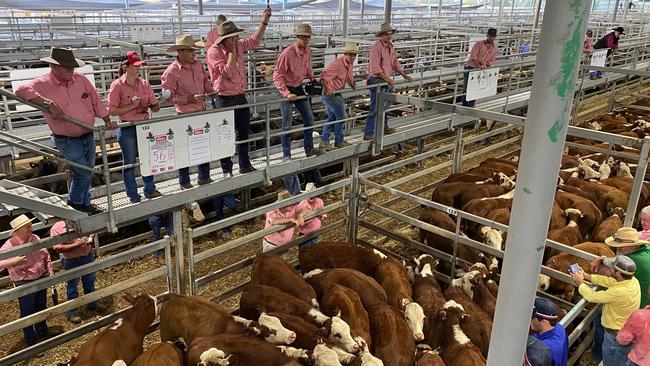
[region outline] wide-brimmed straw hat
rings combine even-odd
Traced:
[[[296,28],[295,35],[298,36],[312,36],[315,34],[312,32],[312,28],[309,24],[303,23],[299,23]]]
[[[345,43],[345,46],[340,50],[344,53],[348,53],[357,54],[359,53],[359,49],[357,43],[351,42],[347,42],[349,43]]]
[[[53,47],[51,50],[49,57],[42,58],[40,60],[48,63],[70,68],[75,68],[84,66],[86,64],[82,60],[75,58],[72,50],[68,48]]]
[[[244,29],[239,28],[231,21],[229,20],[224,22],[217,27],[219,32],[219,37],[215,40],[215,44],[219,44],[225,39],[239,35],[243,33]]]
[[[175,45],[168,48],[166,52],[172,52],[185,49],[200,49],[205,47],[204,41],[195,41],[192,36],[188,34],[183,34],[185,35],[180,35],[176,37]]]
[[[639,239],[636,229],[629,227],[623,227],[618,229],[614,235],[605,239],[606,244],[611,247],[626,247],[643,245],[649,243],[649,241]]]
[[[11,230],[12,233],[19,229],[20,228],[30,223],[36,219],[36,218],[29,219],[26,215],[22,214],[10,222]]]
[[[391,31],[393,32],[397,32],[397,29],[391,26],[390,23],[384,23],[380,25],[380,30],[376,31],[375,34],[376,37],[380,37],[383,33]]]

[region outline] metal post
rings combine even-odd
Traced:
[[[624,4],[623,15],[624,18],[622,19],[626,20],[628,15],[629,7],[630,0],[625,0]]]
[[[645,137],[642,141],[642,146],[640,150],[640,155],[634,178],[633,187],[630,196],[624,222],[624,226],[633,226],[636,219],[635,216],[637,207],[647,168],[648,158],[648,154],[650,151],[650,137]]]
[[[442,11],[442,0],[439,0],[438,7],[438,24],[440,24],[441,13]]]
[[[497,20],[497,27],[500,27],[502,19],[504,3],[504,0],[500,0],[499,2],[499,6]]]
[[[541,10],[541,6],[542,0],[536,0],[534,16],[534,24],[533,29],[537,29],[538,28],[540,15]]]
[[[452,174],[459,173],[462,167],[462,156],[464,148],[464,144],[462,139],[463,137],[463,128],[459,126],[456,129],[456,136],[455,145],[453,153],[452,170]]]
[[[112,187],[110,179],[110,171],[108,161],[108,155],[106,147],[105,127],[101,127],[99,131],[100,143],[100,150],[102,154],[102,170],[105,182],[106,195],[108,210],[108,215],[109,219],[107,229],[113,233],[117,233],[118,229],[115,221],[115,217],[113,203],[112,191]]]
[[[174,243],[176,258],[176,273],[177,287],[179,294],[185,294],[185,288],[184,257],[183,238],[185,231],[183,230],[182,219],[182,210],[180,208],[173,210],[173,215],[174,239]]]
[[[385,0],[385,5],[384,22],[386,23],[390,23],[391,19],[392,5],[392,0]]]
[[[513,17],[515,4],[515,0],[511,0],[511,6],[510,13],[510,17]]]
[[[588,22],[591,0],[578,0],[570,2],[563,0],[547,0],[541,40],[529,106],[528,118],[522,144],[520,167],[515,198],[513,203],[500,286],[491,338],[487,366],[519,366],[522,362],[539,272],[541,267],[555,188],[555,181],[543,178],[559,174],[560,162],[573,100],[580,52],[574,52],[581,47],[583,35]]]
[[[182,34],[183,32],[182,19],[182,0],[177,0],[178,21],[179,34]]]
[[[343,3],[343,10],[342,14],[343,18],[343,30],[342,28],[343,33],[343,37],[348,37],[349,16],[349,1],[351,0],[341,0]]]
[[[459,5],[458,13],[460,14],[462,13],[463,1],[464,0],[460,0]]]
[[[365,0],[361,0],[361,14],[360,12],[361,23],[362,29],[363,27],[364,22],[365,8]]]
[[[348,222],[348,242],[352,244],[356,244],[357,233],[358,229],[358,203],[360,192],[359,160],[358,156],[353,156],[350,159],[351,177],[349,205]]]
[[[198,7],[199,15],[204,15],[203,4],[203,0],[198,0]]]
[[[615,23],[617,19],[617,14],[620,2],[620,0],[616,0],[614,9],[612,13],[612,23]]]

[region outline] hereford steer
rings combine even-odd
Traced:
[[[412,366],[414,362],[416,346],[412,333],[402,315],[392,307],[385,304],[379,304],[369,309],[370,322],[374,348],[373,354],[377,357],[382,360],[385,366]]]
[[[579,210],[583,216],[579,223],[580,230],[583,237],[587,237],[596,226],[602,222],[602,213],[594,203],[577,195],[558,190],[555,195],[555,199],[560,207],[564,210],[572,208]]]
[[[569,222],[564,228],[551,230],[547,233],[547,239],[570,246],[573,246],[583,242],[583,237],[578,223],[579,223],[583,216],[579,210],[575,209],[567,209],[565,212]],[[559,250],[552,248],[546,248],[545,259],[547,259],[554,255],[559,254]]]
[[[471,188],[469,187],[483,186],[483,184],[470,183],[466,182],[454,182],[450,183],[443,183],[437,186],[433,191],[431,200],[446,206],[454,207],[458,208],[461,207],[460,202],[460,198],[463,192]]]
[[[465,204],[473,199],[480,198],[492,197],[496,197],[509,192],[511,188],[499,185],[487,184],[483,184],[467,188],[460,194],[458,207],[463,207]]]
[[[415,260],[418,264],[418,273],[416,274],[413,286],[414,299],[422,308],[425,315],[424,328],[425,339],[431,347],[436,348],[440,345],[432,343],[436,337],[433,333],[436,328],[436,321],[438,312],[442,309],[446,300],[445,299],[440,286],[433,274],[433,270],[436,266],[438,261],[426,253]]]
[[[464,332],[463,323],[467,322],[468,318],[471,319],[471,315],[466,314],[463,306],[455,301],[451,300],[446,302],[443,310],[439,314],[440,321],[444,327],[443,347],[444,349],[442,356],[446,366],[478,366],[486,364],[486,360],[481,351],[470,339]]]
[[[623,226],[623,219],[625,215],[625,211],[621,208],[616,208],[611,216],[602,221],[592,232],[589,240],[596,242],[604,242],[606,238],[614,235],[617,230]]]
[[[354,338],[359,337],[363,338],[368,346],[372,347],[372,340],[370,332],[370,328],[368,315],[358,294],[354,291],[346,287],[333,283],[324,294],[322,300],[322,310],[326,315],[333,316],[340,314],[340,317],[347,322],[351,329],[351,333]]]
[[[424,344],[418,344],[417,346],[415,366],[445,366],[444,362],[440,356],[437,350],[434,350],[430,347]]]
[[[73,366],[111,366],[116,362],[121,361],[127,366],[143,353],[143,346],[144,336],[149,332],[149,327],[157,315],[157,298],[147,295],[140,295],[135,298],[126,293],[123,298],[133,306],[112,325],[87,341],[81,346],[78,355],[69,363]]]
[[[369,276],[373,276],[375,269],[381,258],[375,255],[373,251],[364,247],[340,242],[321,242],[316,245],[299,251],[299,261],[303,274],[316,269],[348,268],[356,270]]]
[[[273,255],[267,255],[263,254],[257,256],[252,266],[251,279],[251,283],[255,285],[263,285],[275,287],[304,301],[311,304],[315,308],[319,307],[315,292],[311,286],[295,271],[296,270],[280,257]]]
[[[321,328],[305,320],[301,317],[294,315],[290,315],[282,313],[274,313],[268,313],[269,316],[275,317],[281,322],[282,326],[292,331],[296,334],[296,339],[291,344],[293,347],[305,349],[312,349],[320,342],[328,337],[329,333],[326,328]]]
[[[187,365],[198,366],[219,366],[252,365],[281,366],[292,361],[292,358],[284,354],[280,348],[257,338],[230,334],[219,334],[211,336],[198,338],[190,345],[187,355]]]
[[[465,333],[480,350],[484,357],[488,357],[487,356],[492,328],[492,318],[486,313],[465,294],[461,288],[454,286],[449,286],[444,293],[447,300],[453,300],[463,306],[466,313],[470,316],[467,321],[460,324]]]
[[[144,353],[139,356],[130,366],[184,366],[184,358],[187,347],[184,343],[175,344],[171,342],[162,342],[153,345]]]
[[[305,279],[309,282],[316,291],[321,299],[324,295],[326,290],[333,284],[338,284],[350,288],[358,294],[366,309],[378,304],[387,302],[387,296],[385,291],[373,278],[353,269],[341,268],[335,268],[333,269],[316,269],[304,275]]]

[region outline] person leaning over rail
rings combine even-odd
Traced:
[[[297,39],[294,43],[283,50],[277,60],[273,75],[273,82],[283,98],[288,98],[280,103],[280,108],[282,119],[281,128],[283,132],[291,129],[293,120],[292,113],[292,105],[296,106],[303,119],[304,127],[312,127],[314,119],[309,98],[297,99],[306,94],[302,84],[304,79],[315,80],[312,67],[312,52],[309,46],[310,39],[313,35],[311,25],[303,23],[297,24],[295,35]],[[305,152],[307,157],[319,155],[320,151],[314,149],[312,129],[306,129],[303,134]],[[291,160],[291,134],[285,134],[280,137],[284,161]]]
[[[219,14],[216,21],[215,26],[208,31],[206,38],[205,45],[206,49],[208,49],[212,47],[216,40],[219,36],[220,35],[218,27],[224,22],[227,21],[227,17],[223,14]]]
[[[605,331],[602,347],[602,357],[604,366],[617,366],[624,365],[631,346],[621,346],[616,340],[617,335],[632,313],[639,309],[641,292],[638,280],[634,276],[636,267],[631,258],[621,255],[611,258],[605,258],[602,263],[613,271],[613,275],[609,277],[595,274],[587,274],[581,269],[569,274],[578,286],[578,291],[586,301],[603,305],[601,321]],[[585,280],[590,282],[594,285],[605,287],[604,291],[595,291],[585,284]]]
[[[150,83],[139,76],[140,67],[145,64],[140,58],[139,54],[134,51],[128,51],[125,60],[121,63],[119,71],[120,77],[112,82],[107,98],[111,115],[118,116],[122,122],[136,122],[145,120],[150,118],[149,108],[152,112],[160,111],[160,103],[155,97]],[[137,135],[135,126],[119,127],[117,137],[121,148],[124,164],[134,164],[138,155]],[[126,193],[132,203],[141,202],[141,197],[138,192],[134,168],[123,169],[123,176]],[[155,188],[154,177],[141,171],[144,185],[144,196],[149,200],[163,195]]]
[[[320,79],[324,87],[324,95],[321,96],[321,101],[326,109],[328,122],[346,119],[345,108],[345,101],[340,92],[348,84],[352,89],[356,89],[356,83],[355,83],[352,70],[354,61],[359,51],[357,43],[346,43],[344,48],[342,49],[343,55],[327,65],[320,75]],[[319,148],[323,151],[327,151],[333,148],[329,141],[330,131],[334,128],[334,148],[340,148],[350,145],[344,141],[344,126],[345,122],[339,122],[333,125],[324,125],[321,137],[321,142]]]
[[[492,67],[494,65],[498,51],[495,41],[497,38],[497,30],[494,28],[489,28],[485,40],[477,42],[472,47],[469,58],[463,69],[467,70],[484,69]],[[463,106],[470,107],[475,107],[475,100],[469,101],[466,99],[469,75],[469,71],[465,71],[463,74],[463,96],[459,97]]]
[[[16,257],[0,260],[0,270],[7,267],[9,276],[15,287],[25,285],[45,277],[54,275],[51,259],[47,249],[43,248],[25,253]],[[25,215],[21,215],[10,222],[12,237],[3,244],[0,250],[7,250],[40,240],[38,236],[32,233],[32,222],[34,218],[30,219]],[[22,318],[47,309],[47,290],[43,289],[32,293],[19,297],[20,318]],[[57,335],[62,332],[49,329],[45,320],[23,328],[24,339],[27,346],[31,346],[40,341]]]
[[[176,37],[175,45],[168,48],[166,52],[177,52],[177,57],[167,68],[161,77],[162,90],[171,91],[171,102],[175,105],[177,113],[181,114],[202,111],[206,110],[207,105],[205,99],[206,94],[213,93],[214,91],[201,61],[196,59],[196,50],[204,48],[203,41],[194,41],[191,35],[184,34]],[[210,162],[198,165],[198,185],[211,184],[210,171]],[[189,167],[178,169],[180,187],[187,190],[193,187],[190,181]]]
[[[403,76],[406,80],[411,81],[412,79],[402,68],[399,63],[396,50],[393,45],[392,40],[393,34],[398,31],[388,23],[383,23],[380,28],[375,34],[378,39],[371,48],[369,58],[369,77],[367,81],[367,85],[379,84],[384,82],[388,84],[383,86],[370,88],[370,102],[369,113],[364,130],[364,140],[372,140],[374,132],[377,108],[378,91],[387,92],[394,87],[393,72],[396,72]],[[388,118],[384,118],[384,130],[386,134],[394,133],[395,129],[388,126]]]
[[[66,160],[91,168],[95,167],[95,143],[93,131],[89,130],[95,123],[95,117],[102,118],[108,128],[116,128],[117,124],[110,120],[108,111],[102,102],[95,88],[85,76],[74,71],[75,68],[84,66],[84,62],[75,58],[72,50],[64,48],[51,48],[50,56],[40,60],[50,64],[50,72],[36,78],[29,83],[20,87],[15,91],[18,96],[31,102],[47,108],[49,112],[43,112],[44,118],[52,132],[52,138],[57,148]],[[72,180],[68,197],[68,204],[75,209],[92,215],[102,212],[98,207],[91,203],[90,191],[93,172],[71,166]],[[86,128],[65,120],[63,116],[68,116],[86,123],[90,128]]]
[[[323,208],[324,206],[323,200],[318,195],[305,199],[299,203],[297,208],[302,217],[310,213]],[[323,219],[327,218],[327,214],[323,214],[303,222],[305,224],[297,228],[302,235],[308,235],[321,229]],[[318,236],[315,237],[299,245],[299,249],[306,249],[318,243]],[[305,192],[310,192],[316,189],[315,183],[307,183],[306,185]]]
[[[612,29],[613,31],[609,33],[600,39],[594,44],[593,48],[594,50],[601,49],[608,49],[607,54],[607,58],[614,54],[618,51],[619,46],[618,44],[621,36],[625,34],[624,32],[624,28],[620,26]],[[591,79],[602,78],[604,73],[601,71],[593,71],[589,73]]]
[[[300,227],[304,225],[304,220],[302,215],[296,204],[291,204],[266,213],[265,229],[275,225],[280,225],[290,223],[293,225],[283,230],[266,235],[263,239],[262,244],[262,251],[267,252],[281,246],[284,246],[292,240],[295,228]],[[281,201],[290,198],[291,194],[286,190],[283,190],[277,193],[277,201]]]
[[[94,262],[95,258],[92,249],[92,235],[89,237],[81,237],[65,243],[54,245],[53,249],[58,252],[61,259],[61,265],[66,271]],[[84,294],[89,294],[95,291],[96,272],[92,272],[81,276],[81,280]],[[78,298],[78,291],[79,277],[68,280],[66,286],[67,300],[70,301]],[[67,233],[68,229],[65,221],[61,220],[56,222],[50,229],[50,236],[53,237]],[[86,306],[88,310],[101,314],[106,313],[107,307],[97,301],[93,301]],[[68,318],[71,323],[78,324],[82,322],[77,308],[68,311]]]
[[[623,346],[632,345],[632,349],[628,355],[625,366],[639,366],[650,365],[650,304],[632,314],[624,326],[618,334],[616,339],[619,344]],[[650,295],[650,288],[648,288],[645,294]]]

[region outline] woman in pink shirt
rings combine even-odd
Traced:
[[[630,316],[622,329],[618,333],[616,338],[618,343],[623,346],[634,344],[634,345],[628,356],[625,366],[643,366],[650,365],[650,306],[646,306],[644,309],[638,310]],[[650,296],[650,288],[647,288],[648,293]]]
[[[301,216],[303,217],[308,214],[324,207],[324,204],[321,198],[315,196],[304,200],[299,203],[297,208]],[[322,224],[322,220],[326,218],[327,214],[323,214],[304,222],[303,226],[298,227],[299,232],[304,235],[308,235],[316,231],[320,230]],[[305,249],[315,245],[318,241],[318,235],[300,245],[299,249]],[[310,192],[316,189],[315,185],[312,183],[308,183],[305,188],[305,192]]]
[[[263,239],[262,244],[263,252],[267,252],[281,246],[285,245],[292,240],[294,232],[294,227],[299,227],[304,224],[302,217],[296,204],[279,208],[275,210],[266,213],[265,229],[275,225],[280,225],[290,223],[294,225],[283,230],[266,235]],[[290,192],[283,190],[278,193],[278,202],[291,197]]]
[[[50,257],[47,249],[38,249],[21,255],[0,261],[0,270],[7,267],[9,276],[15,287],[21,286],[54,274]],[[32,242],[40,240],[40,238],[32,233],[32,223],[34,219],[30,219],[25,215],[21,215],[10,222],[13,236],[3,244],[0,250],[8,250]],[[47,293],[45,289],[19,297],[20,318],[22,318],[47,309]],[[24,340],[28,346],[34,345],[40,340],[60,334],[60,332],[49,330],[45,320],[23,328]]]
[[[145,64],[140,58],[139,54],[134,51],[128,51],[126,57],[120,67],[120,77],[112,83],[108,95],[109,111],[111,115],[118,116],[122,122],[135,122],[150,119],[149,108],[153,112],[160,111],[160,103],[155,97],[151,86],[148,81],[139,76],[141,66]],[[124,165],[134,164],[138,155],[136,126],[120,127],[117,134],[122,153]],[[134,168],[123,169],[123,177],[127,195],[132,203],[140,202],[141,198],[135,179]],[[157,198],[163,195],[155,187],[153,176],[141,171],[144,184],[144,196],[149,199]]]

